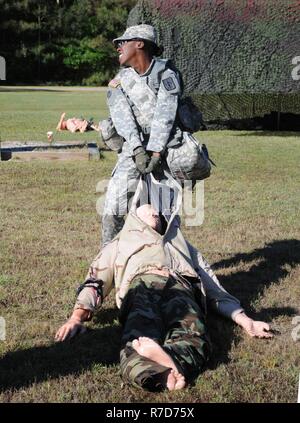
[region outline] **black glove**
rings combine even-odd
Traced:
[[[134,154],[134,159],[136,166],[136,167],[143,175],[144,173],[145,175],[147,166],[150,160],[149,156],[145,150],[144,147],[140,146],[136,148],[135,148],[133,152]]]
[[[161,165],[161,158],[159,154],[159,156],[153,155],[152,156],[148,165],[145,171],[147,173],[154,172],[159,170]]]

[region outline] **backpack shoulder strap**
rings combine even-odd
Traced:
[[[158,92],[161,81],[162,75],[166,69],[170,69],[175,72],[179,80],[179,81],[182,93],[183,91],[183,82],[182,77],[180,73],[176,68],[173,63],[171,59],[155,59],[155,61],[148,83],[149,86],[156,95]]]
[[[148,80],[148,85],[153,92],[157,95],[161,81],[161,77],[164,71],[169,67],[170,61],[169,59],[155,59],[151,73]]]

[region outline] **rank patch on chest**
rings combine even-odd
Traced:
[[[169,77],[163,80],[162,81],[164,86],[167,91],[175,90],[176,86],[174,82],[172,77]]]

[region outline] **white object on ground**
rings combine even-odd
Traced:
[[[47,134],[48,141],[52,142],[53,140],[53,131],[48,131]]]

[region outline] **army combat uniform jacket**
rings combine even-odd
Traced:
[[[162,152],[170,141],[182,139],[182,132],[177,124],[177,111],[179,98],[181,94],[181,85],[180,78],[177,72],[168,66],[168,61],[163,59],[153,59],[147,71],[143,74],[138,74],[132,67],[122,69],[113,80],[109,83],[108,100],[108,104],[113,122],[119,135],[122,135],[128,144],[124,146],[132,153],[135,148],[144,144],[148,151]]]

